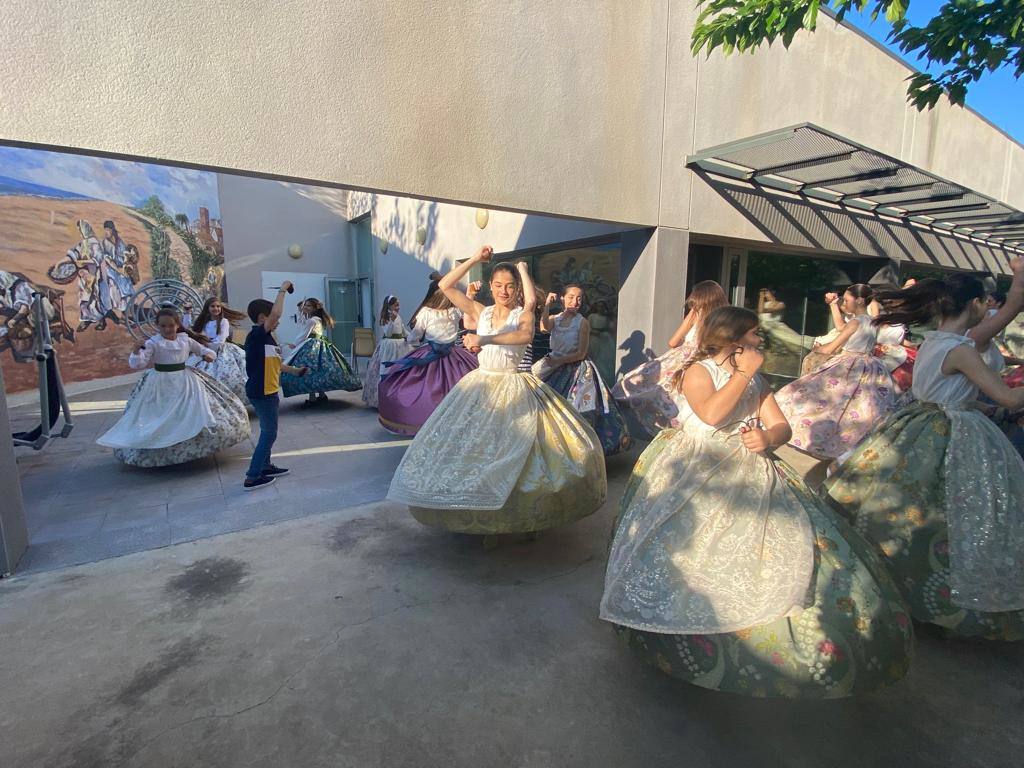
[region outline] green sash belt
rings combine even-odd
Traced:
[[[393,335],[388,335],[383,338],[391,339],[394,339],[405,340],[405,336],[401,334],[391,334]]]
[[[158,372],[172,372],[185,370],[185,363],[179,363],[177,364],[154,364],[154,370]]]

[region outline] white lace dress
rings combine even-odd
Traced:
[[[378,408],[378,389],[382,371],[381,364],[400,359],[413,351],[414,347],[407,341],[408,331],[401,317],[397,314],[391,321],[379,327],[382,337],[368,363],[366,375],[362,391],[363,403],[370,407]]]
[[[189,355],[201,356],[212,352],[181,332],[174,340],[156,336],[147,340],[142,349],[131,353],[128,364],[135,369],[145,368],[152,364],[154,368],[146,372],[129,395],[124,413],[117,423],[97,440],[98,444],[115,449],[114,454],[127,464],[143,467],[153,467],[177,464],[207,456],[250,437],[250,428],[245,406],[225,386],[209,375],[184,365]]]
[[[191,355],[185,363],[208,374],[223,384],[245,404],[249,403],[245,390],[247,378],[244,349],[230,342],[231,327],[226,317],[218,321],[208,321],[201,333],[211,340],[209,346],[218,355],[213,363],[208,363],[199,355]]]
[[[684,398],[679,400],[681,427],[662,431],[640,457],[625,490],[610,552],[600,610],[600,618],[613,623],[637,654],[670,675],[707,688],[758,697],[836,698],[882,688],[901,678],[909,667],[913,633],[898,593],[867,543],[847,528],[783,461],[750,452],[741,443],[739,427],[755,424],[765,384],[756,376],[724,423],[717,428],[700,421]],[[731,376],[712,361],[700,361],[720,390]]]
[[[538,531],[591,515],[604,501],[608,490],[601,445],[595,433],[562,398],[530,373],[518,373],[525,345],[486,345],[479,354],[479,368],[466,374],[452,389],[420,429],[395,473],[387,499],[409,505],[413,516],[422,523],[460,532],[484,534]],[[514,309],[500,328],[492,323],[493,307],[486,308],[479,318],[478,333],[492,335],[516,330],[522,310]]]

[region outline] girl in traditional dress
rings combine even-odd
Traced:
[[[422,345],[410,354],[392,363],[385,364],[378,391],[378,419],[385,430],[397,435],[414,436],[452,388],[468,373],[478,367],[476,356],[457,343],[463,311],[454,306],[436,281],[432,281],[424,299],[410,320],[410,343],[422,341]]]
[[[363,386],[362,397],[364,404],[374,408],[378,407],[378,390],[380,378],[383,373],[382,364],[400,359],[411,352],[413,348],[406,339],[407,330],[399,313],[400,303],[397,297],[389,294],[385,297],[378,320],[383,336],[368,364],[366,378]]]
[[[877,332],[866,309],[874,290],[866,284],[854,284],[844,293],[840,310],[854,318],[846,322],[836,339],[820,348],[822,353],[827,354],[843,349],[813,372],[786,385],[775,396],[792,429],[791,446],[819,458],[836,459],[850,450],[883,418],[896,409],[896,401],[892,378],[879,359],[872,355]],[[835,294],[828,294],[831,304],[840,301]]]
[[[662,431],[639,458],[623,497],[610,551],[600,616],[615,625],[641,657],[669,674],[702,687],[759,697],[836,698],[878,689],[899,680],[908,669],[912,647],[912,627],[897,590],[870,545],[812,493],[794,471],[770,452],[790,439],[790,427],[758,371],[763,363],[757,316],[744,308],[722,307],[711,313],[704,322],[699,350],[676,380],[681,385],[680,428]]]
[[[590,326],[588,320],[580,312],[584,299],[583,288],[575,283],[564,287],[561,298],[563,312],[550,317],[550,307],[560,297],[555,293],[548,293],[540,320],[540,329],[550,334],[551,352],[532,365],[532,372],[566,399],[593,428],[599,437],[606,457],[628,449],[631,443],[628,430],[617,405],[601,377],[596,365],[589,359]]]
[[[915,363],[913,390],[916,401],[890,417],[862,442],[825,486],[829,499],[845,513],[864,536],[879,545],[915,619],[941,626],[955,634],[1005,640],[1024,640],[1024,467],[1024,462],[997,427],[973,405],[980,391],[1004,408],[1018,410],[1024,406],[1024,390],[1010,390],[982,358],[967,332],[985,317],[984,283],[972,275],[953,275],[943,280],[922,280],[910,289],[881,296],[886,310],[879,321],[913,325],[938,320],[938,329],[926,333]],[[1013,261],[1014,281],[1011,292],[1024,302],[1024,267],[1019,259]]]
[[[291,350],[285,359],[285,363],[299,369],[307,369],[306,375],[299,376],[283,372],[281,376],[281,389],[284,397],[305,394],[309,395],[304,405],[327,403],[328,399],[326,392],[335,390],[354,391],[361,389],[362,384],[341,353],[327,337],[324,330],[334,328],[335,321],[317,298],[306,298],[299,307],[304,323],[294,343],[289,346]]]
[[[605,500],[607,489],[604,460],[597,435],[560,396],[530,373],[517,372],[525,347],[534,336],[534,289],[526,264],[498,264],[491,273],[490,288],[495,304],[486,307],[463,296],[456,285],[476,264],[490,260],[492,249],[487,245],[444,277],[439,287],[478,329],[463,338],[468,350],[478,349],[479,368],[463,376],[421,428],[396,470],[387,498],[407,505],[418,522],[462,533],[488,534],[536,532],[582,518],[595,512]],[[523,287],[526,306],[517,306],[516,296]]]
[[[209,341],[205,344],[217,354],[216,359],[212,362],[207,362],[202,356],[193,354],[187,359],[187,365],[203,371],[219,381],[235,394],[242,402],[248,404],[245,388],[247,376],[245,366],[245,354],[242,348],[230,342],[231,328],[240,321],[247,318],[245,314],[227,307],[216,296],[206,300],[194,322],[188,313],[184,316],[183,321],[186,326],[190,326],[193,333],[203,336]]]
[[[141,467],[154,467],[178,464],[208,456],[250,437],[249,419],[243,403],[218,381],[205,373],[184,364],[191,353],[213,363],[217,354],[201,343],[202,337],[193,338],[183,326],[176,310],[162,307],[155,317],[159,334],[148,339],[129,356],[129,364],[134,370],[154,366],[143,375],[129,396],[123,416],[111,429],[97,439],[97,443],[114,449],[114,455],[126,464]]]
[[[671,382],[675,373],[680,370],[696,349],[698,337],[703,318],[716,308],[728,304],[724,290],[715,281],[704,281],[695,285],[685,303],[685,314],[680,325],[669,341],[669,351],[625,374],[612,390],[613,397],[630,408],[643,428],[653,437],[660,430],[677,424],[676,417],[679,410],[671,394]]]

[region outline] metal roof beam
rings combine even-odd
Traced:
[[[1005,218],[1010,219],[1021,214],[1007,212],[1001,213],[983,214],[970,214],[958,217],[951,218],[950,222],[964,223],[971,222],[977,222]],[[1019,220],[1024,221],[1024,216]]]
[[[931,182],[903,186],[893,185],[868,189],[860,192],[843,194],[842,200],[857,198],[871,198],[888,195],[927,190],[933,188],[939,182],[929,181]]]
[[[836,152],[768,167],[753,169],[752,177],[783,174],[787,172],[848,159],[860,150],[852,149],[841,152]]]
[[[961,199],[970,193],[966,191],[958,193],[951,193],[911,199],[895,201],[889,204],[879,203],[879,207],[886,208],[894,207],[901,208],[908,205],[915,205],[933,202],[947,202]]]
[[[986,202],[954,206],[950,206],[941,208],[925,209],[907,210],[903,211],[901,215],[910,216],[926,216],[934,219],[947,213],[974,210],[988,209],[991,204]]]
[[[824,188],[863,181],[868,181],[881,178],[889,178],[897,175],[899,168],[883,168],[843,176],[805,182],[804,186],[809,187]],[[853,195],[850,196],[854,197],[861,197],[864,193]]]

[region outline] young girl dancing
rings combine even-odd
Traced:
[[[243,403],[217,380],[199,370],[185,366],[185,362],[191,353],[210,363],[215,361],[216,353],[202,344],[204,337],[194,337],[183,327],[176,309],[163,308],[155,315],[159,334],[148,339],[129,356],[129,364],[134,370],[154,366],[143,375],[130,394],[123,415],[115,425],[98,439],[97,443],[114,449],[114,455],[126,464],[141,467],[154,467],[178,464],[208,456],[250,437],[249,419]]]
[[[341,353],[327,337],[324,330],[334,328],[335,321],[317,298],[306,298],[300,306],[300,312],[304,320],[301,330],[284,362],[296,368],[308,370],[303,377],[288,373],[281,374],[281,388],[284,398],[307,393],[306,405],[326,403],[328,399],[325,392],[336,390],[355,391],[361,388],[362,384]]]
[[[376,408],[379,402],[378,391],[380,378],[383,373],[382,364],[400,359],[411,352],[413,348],[406,339],[407,330],[399,313],[400,303],[397,297],[389,294],[385,297],[378,320],[383,336],[368,364],[366,378],[363,386],[362,397],[364,404]]]
[[[699,350],[676,379],[686,397],[680,401],[679,428],[662,431],[640,457],[623,497],[610,551],[600,616],[616,625],[636,653],[669,674],[702,687],[759,697],[836,698],[878,689],[899,680],[909,668],[913,633],[898,592],[869,546],[805,486],[797,474],[770,452],[788,441],[791,431],[771,392],[757,373],[763,362],[756,314],[745,309],[723,306],[705,318]]]
[[[593,428],[599,437],[606,457],[628,449],[631,443],[629,433],[618,407],[601,377],[595,364],[589,359],[590,327],[588,319],[579,313],[585,298],[582,286],[570,284],[563,289],[561,300],[563,312],[550,316],[551,305],[560,297],[554,293],[548,293],[540,320],[540,330],[550,333],[551,352],[532,365],[532,372],[566,399]]]
[[[438,281],[432,281],[424,299],[410,320],[410,343],[422,341],[423,345],[408,355],[391,363],[385,364],[378,391],[378,419],[384,429],[396,435],[414,436],[448,393],[466,374],[478,367],[476,356],[457,343],[463,314],[440,289]]]
[[[206,300],[198,316],[193,320],[189,312],[183,316],[183,324],[191,328],[194,334],[202,335],[209,340],[208,347],[217,353],[216,361],[209,363],[198,355],[190,355],[187,365],[201,370],[221,382],[245,404],[249,402],[245,394],[246,373],[245,368],[245,355],[243,350],[230,342],[231,329],[246,318],[246,314],[227,307],[218,297],[211,297]]]
[[[704,281],[695,285],[685,303],[685,314],[680,325],[669,341],[669,351],[625,374],[612,390],[613,397],[630,408],[643,428],[653,437],[661,429],[676,425],[678,409],[675,400],[671,395],[671,382],[675,373],[680,370],[696,349],[698,337],[703,319],[713,310],[728,303],[725,292],[717,282]]]
[[[786,385],[776,395],[777,402],[792,428],[791,446],[817,457],[836,459],[851,450],[877,422],[896,409],[896,401],[892,378],[880,360],[873,355],[877,331],[866,311],[874,290],[866,284],[854,284],[844,293],[839,310],[854,318],[845,322],[838,336],[819,350],[824,354],[833,356],[814,371]],[[834,293],[827,296],[832,305],[840,300]]]
[[[858,531],[879,545],[915,619],[941,626],[956,634],[1007,640],[1024,640],[1024,480],[1024,462],[997,427],[973,405],[979,391],[1009,410],[1024,408],[1024,390],[1010,390],[983,360],[967,332],[985,318],[984,284],[975,276],[953,275],[941,280],[922,280],[910,289],[881,296],[885,310],[879,321],[917,325],[938,321],[938,330],[927,332],[917,354],[912,387],[916,401],[890,417],[862,442],[825,486],[830,500],[850,517]],[[1024,266],[1015,259],[1013,292],[1024,294]]]
[[[489,287],[495,303],[487,308],[461,294],[456,285],[476,264],[490,260],[492,249],[487,245],[440,280],[440,288],[478,329],[464,337],[466,348],[478,351],[479,368],[465,375],[448,394],[419,431],[396,471],[387,498],[408,505],[417,521],[456,532],[486,534],[536,532],[588,516],[600,507],[608,493],[604,460],[597,435],[561,397],[530,373],[517,372],[525,347],[534,336],[534,288],[525,263],[495,265]],[[526,307],[518,305],[516,298],[522,288]]]

